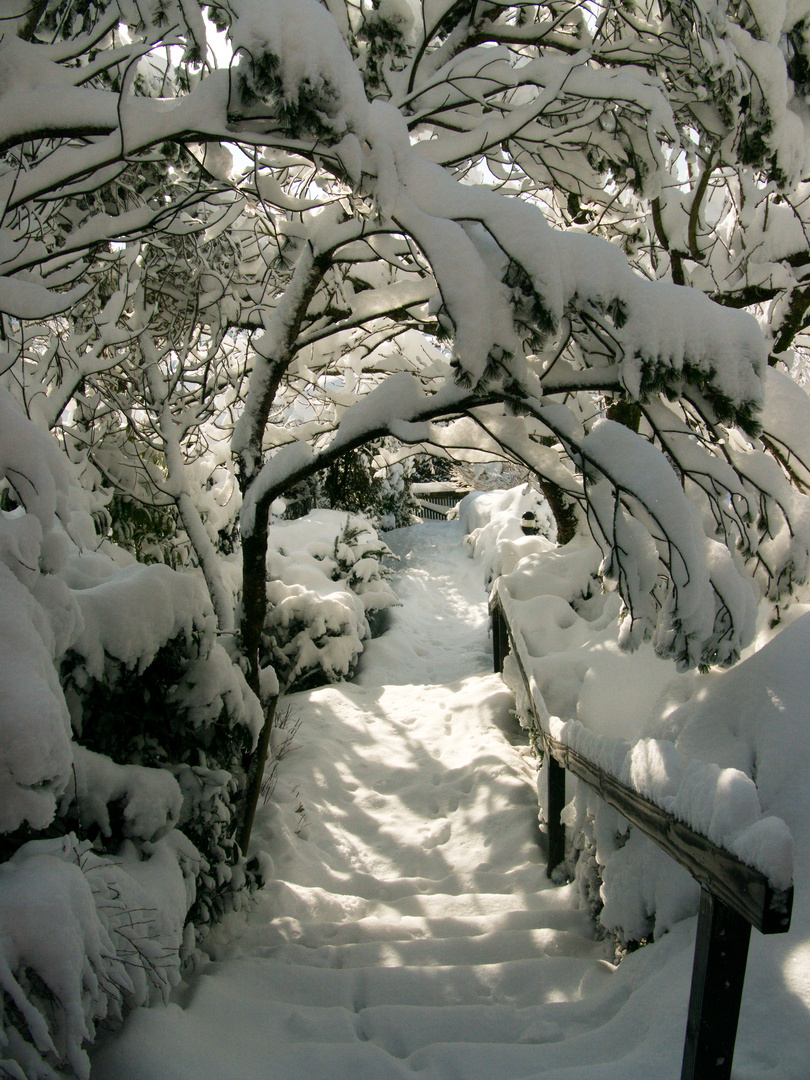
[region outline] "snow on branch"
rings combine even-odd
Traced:
[[[69,514],[67,506],[68,476],[65,462],[53,440],[33,426],[6,389],[0,387],[0,479],[5,477],[13,487],[27,512],[37,518],[44,533],[55,525],[57,515],[67,521]]]
[[[590,527],[605,556],[600,572],[605,580],[619,583],[626,610],[620,637],[625,646],[635,647],[654,633],[656,652],[687,666],[733,663],[754,634],[757,599],[752,584],[735,566],[727,547],[706,537],[697,510],[684,491],[672,467],[656,447],[622,425],[604,419],[596,423],[581,445]],[[667,580],[662,590],[655,587],[660,565],[666,569]]]
[[[280,447],[265,464],[245,495],[242,512],[242,535],[252,535],[260,505],[265,507],[289,487],[317,471],[348,452],[385,435],[395,434],[402,441],[418,443],[430,440],[431,434],[426,422],[439,417],[457,414],[474,405],[483,404],[486,399],[480,395],[474,395],[451,382],[435,393],[426,394],[419,378],[398,371],[386,379],[370,393],[349,407],[344,413],[333,437],[322,449],[314,451],[308,443],[296,442]]]

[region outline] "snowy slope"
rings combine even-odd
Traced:
[[[275,879],[240,928],[233,922],[220,935],[215,954],[166,1009],[139,1010],[95,1053],[92,1080],[383,1080],[419,1075],[428,1080],[575,1080],[674,1078],[679,1075],[696,923],[691,918],[614,968],[571,888],[549,884],[536,828],[535,766],[514,741],[509,698],[499,678],[488,673],[485,596],[456,525],[430,524],[398,535],[404,574],[396,584],[403,601],[388,635],[367,648],[361,686],[344,684],[293,696],[288,703],[302,722],[292,751],[283,759],[275,794],[257,817],[256,841],[275,861]],[[801,982],[807,967],[800,942],[754,936],[734,1076],[800,1080],[807,1075],[808,1027]]]

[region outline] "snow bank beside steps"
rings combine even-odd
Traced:
[[[13,509],[0,509],[0,1076],[55,1077],[60,1068],[83,1080],[90,1074],[86,1048],[100,1024],[156,997],[165,999],[180,979],[181,956],[195,945],[195,927],[187,920],[208,870],[220,875],[231,871],[226,858],[212,868],[186,833],[190,818],[204,818],[201,795],[194,804],[187,793],[210,783],[222,800],[232,776],[195,760],[194,767],[156,767],[127,760],[128,742],[136,742],[141,729],[127,730],[128,718],[109,714],[127,679],[142,683],[159,652],[175,645],[186,666],[162,727],[186,724],[183,739],[225,717],[249,745],[262,723],[262,708],[214,635],[214,616],[199,576],[141,564],[98,535],[56,442],[30,422],[8,393],[0,387],[0,478]],[[109,738],[122,753],[118,760],[85,744],[106,723]]]
[[[601,553],[592,540],[580,537],[559,549],[541,537],[523,537],[519,521],[528,492],[517,488],[514,492],[470,495],[460,509],[472,554],[484,563],[520,645],[520,659],[533,688],[534,705],[547,732],[767,876],[780,889],[805,876],[810,852],[810,730],[805,703],[810,699],[810,613],[798,619],[731,671],[679,674],[646,644],[631,654],[618,648],[618,597],[602,592],[597,576]],[[569,854],[583,894],[605,927],[627,940],[659,935],[697,909],[698,886],[686,873],[582,784],[569,776],[564,816],[574,848]],[[531,715],[516,660],[508,657],[504,674],[515,692],[524,725]],[[542,817],[545,811],[545,774],[541,768],[538,784]]]

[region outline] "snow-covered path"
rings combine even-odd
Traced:
[[[680,927],[668,936],[675,963],[659,978],[643,961],[612,968],[569,887],[549,885],[538,840],[533,765],[513,742],[509,695],[490,668],[484,591],[454,525],[407,529],[394,539],[403,555],[402,601],[389,634],[368,648],[360,685],[342,684],[290,697],[291,712],[302,721],[293,749],[282,761],[274,796],[257,815],[256,843],[275,859],[275,878],[234,937],[235,919],[217,934],[221,942],[214,957],[166,1009],[138,1010],[94,1056],[92,1080],[383,1080],[421,1075],[426,1080],[506,1080],[522,1078],[677,1076],[687,1003],[649,1013],[650,993],[669,999],[673,972],[687,986],[691,957]],[[650,1046],[662,1071],[650,1074]]]
[[[467,676],[492,671],[491,650],[488,638],[488,613],[480,566],[467,557],[461,527],[456,523],[429,522],[387,534],[386,541],[399,560],[394,586],[402,606],[394,610],[391,626],[387,633],[367,644],[356,681],[365,686],[423,683],[448,683]]]

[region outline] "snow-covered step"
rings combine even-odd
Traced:
[[[359,871],[352,873],[336,873],[325,867],[320,871],[319,878],[323,886],[337,896],[358,896],[366,900],[396,905],[403,899],[426,897],[437,893],[443,896],[478,895],[482,893],[502,893],[514,897],[537,892],[544,887],[545,873],[538,865],[520,865],[511,871],[480,870],[474,873],[453,871],[435,877],[409,876],[387,879]]]
[[[93,1075],[108,1080],[183,1080],[191,1076],[221,1080],[316,1080],[332,1076],[345,1080],[367,1077],[377,1080],[412,1080],[415,1071],[425,1080],[510,1080],[533,1075],[530,1067],[539,1044],[548,1047],[600,1027],[627,999],[627,987],[614,987],[614,973],[607,963],[591,968],[567,999],[560,984],[546,986],[536,1003],[521,1008],[491,1003],[442,1006],[398,1003],[354,1009],[348,1000],[346,979],[339,972],[331,973],[346,995],[342,1005],[268,999],[261,971],[251,964],[228,964],[202,976],[181,1009],[176,1003],[163,1010],[139,1010],[129,1019],[126,1039],[107,1039],[95,1053]],[[570,1043],[564,1052],[571,1057]]]
[[[309,947],[351,945],[368,942],[409,941],[444,938],[471,937],[502,931],[538,930],[544,927],[576,933],[585,938],[592,937],[592,923],[584,911],[550,905],[542,911],[523,909],[499,911],[468,916],[400,916],[391,908],[386,916],[371,916],[352,922],[313,922],[284,917],[275,920],[265,931],[264,940],[271,948],[273,944],[293,943]],[[477,906],[481,897],[469,898]]]
[[[464,964],[487,965],[517,960],[553,956],[604,958],[604,945],[587,939],[578,934],[544,928],[531,930],[495,931],[470,937],[428,938],[406,941],[380,941],[355,944],[307,946],[298,944],[282,944],[267,951],[267,957],[278,963],[334,968],[444,966],[458,963],[462,949]]]
[[[603,970],[594,972],[587,980],[588,1002],[582,1001],[582,992],[573,1001],[552,1001],[521,1008],[505,1005],[461,1005],[439,1008],[427,1006],[376,1006],[362,1010],[356,1017],[361,1037],[374,1042],[393,1056],[405,1058],[426,1047],[448,1044],[474,1044],[480,1050],[483,1044],[520,1044],[529,1046],[556,1041],[577,1031],[583,1031],[597,1020],[603,1022],[626,1000],[626,994],[612,984],[613,969],[606,965]]]
[[[396,910],[405,916],[440,917],[444,916],[461,917],[472,917],[502,913],[518,910],[547,911],[549,904],[557,910],[557,900],[553,889],[536,890],[528,889],[521,892],[477,892],[448,895],[440,893],[404,897],[397,900]],[[572,901],[572,891],[567,890],[568,912]]]
[[[183,1040],[177,1017],[172,1017],[174,1032],[179,1041],[170,1046],[166,1040],[143,1042],[134,1058],[122,1045],[108,1045],[94,1055],[94,1068],[115,1080],[187,1080],[192,1077],[221,1080],[324,1080],[413,1080],[417,1076],[422,1080],[520,1080],[534,1075],[532,1067],[537,1058],[537,1045],[444,1043],[427,1045],[403,1059],[371,1041],[331,1041],[325,1038],[309,1042],[292,1040],[285,1031],[280,1039],[260,1027],[241,1033],[243,1038],[227,1037],[222,1042],[209,1032]],[[560,1064],[566,1063],[561,1045]],[[216,1074],[210,1072],[212,1063],[216,1061]]]
[[[349,894],[336,895],[323,888],[303,886],[287,882],[273,882],[266,905],[260,902],[260,910],[268,909],[268,918],[288,916],[303,922],[357,922],[367,918],[378,918],[384,921],[396,921],[400,918],[473,918],[519,911],[565,912],[576,918],[578,914],[574,907],[574,890],[570,887],[557,889],[544,886],[513,892],[477,892],[447,894],[440,891],[402,896],[391,902]]]
[[[566,1001],[577,995],[584,976],[604,963],[596,957],[547,956],[489,964],[466,964],[460,948],[460,962],[454,965],[398,967],[337,968],[277,963],[262,957],[229,962],[239,974],[244,992],[251,986],[251,994],[262,1000],[343,1008],[356,1012],[373,1006],[393,1005],[449,1006],[492,1003],[526,1007],[558,997]],[[228,964],[219,977],[229,979]]]

